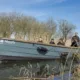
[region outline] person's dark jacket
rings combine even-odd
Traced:
[[[73,41],[71,45],[71,47],[78,47],[78,45],[76,41]]]
[[[76,39],[78,43],[80,40],[80,38],[76,35],[72,37],[72,42],[75,38]]]
[[[63,47],[64,43],[63,41],[63,43],[59,42],[58,41],[57,45],[62,45]]]
[[[51,41],[50,44],[55,44],[55,43]]]
[[[80,38],[76,35],[72,37],[72,40],[71,47],[78,47],[79,46]]]

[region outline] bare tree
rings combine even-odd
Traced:
[[[70,23],[66,20],[61,20],[59,23],[59,30],[61,33],[62,37],[65,41],[66,43],[67,37],[76,27],[76,26]]]
[[[56,33],[57,25],[55,21],[51,18],[50,17],[47,21],[46,26],[47,26],[47,30],[48,32],[47,33],[49,34],[47,35],[49,39]]]

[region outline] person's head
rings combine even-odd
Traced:
[[[51,42],[54,42],[54,39],[51,39]]]
[[[79,35],[77,34],[79,33],[75,32],[75,36]]]

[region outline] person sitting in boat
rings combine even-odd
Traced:
[[[76,32],[74,36],[72,38],[73,41],[74,37],[77,41],[78,43],[80,40],[80,39],[77,32]]]
[[[80,39],[78,35],[78,33],[74,33],[76,34],[72,37],[71,42],[71,46],[76,47],[80,46],[79,45]]]
[[[43,43],[42,37],[40,37],[38,41],[39,43]]]
[[[78,47],[78,43],[76,38],[73,38],[72,40],[71,47]]]
[[[51,39],[50,44],[55,44],[54,39]]]
[[[59,45],[65,45],[63,39],[64,38],[60,38],[58,43],[56,44]]]

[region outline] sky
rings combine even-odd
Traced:
[[[62,19],[68,20],[69,22],[77,26],[77,29],[76,30],[79,34],[80,36],[80,0],[0,0],[0,12],[8,12],[6,13],[11,12],[16,12],[21,13],[26,15],[35,17],[37,20],[44,21],[51,17],[56,21],[58,21]]]

